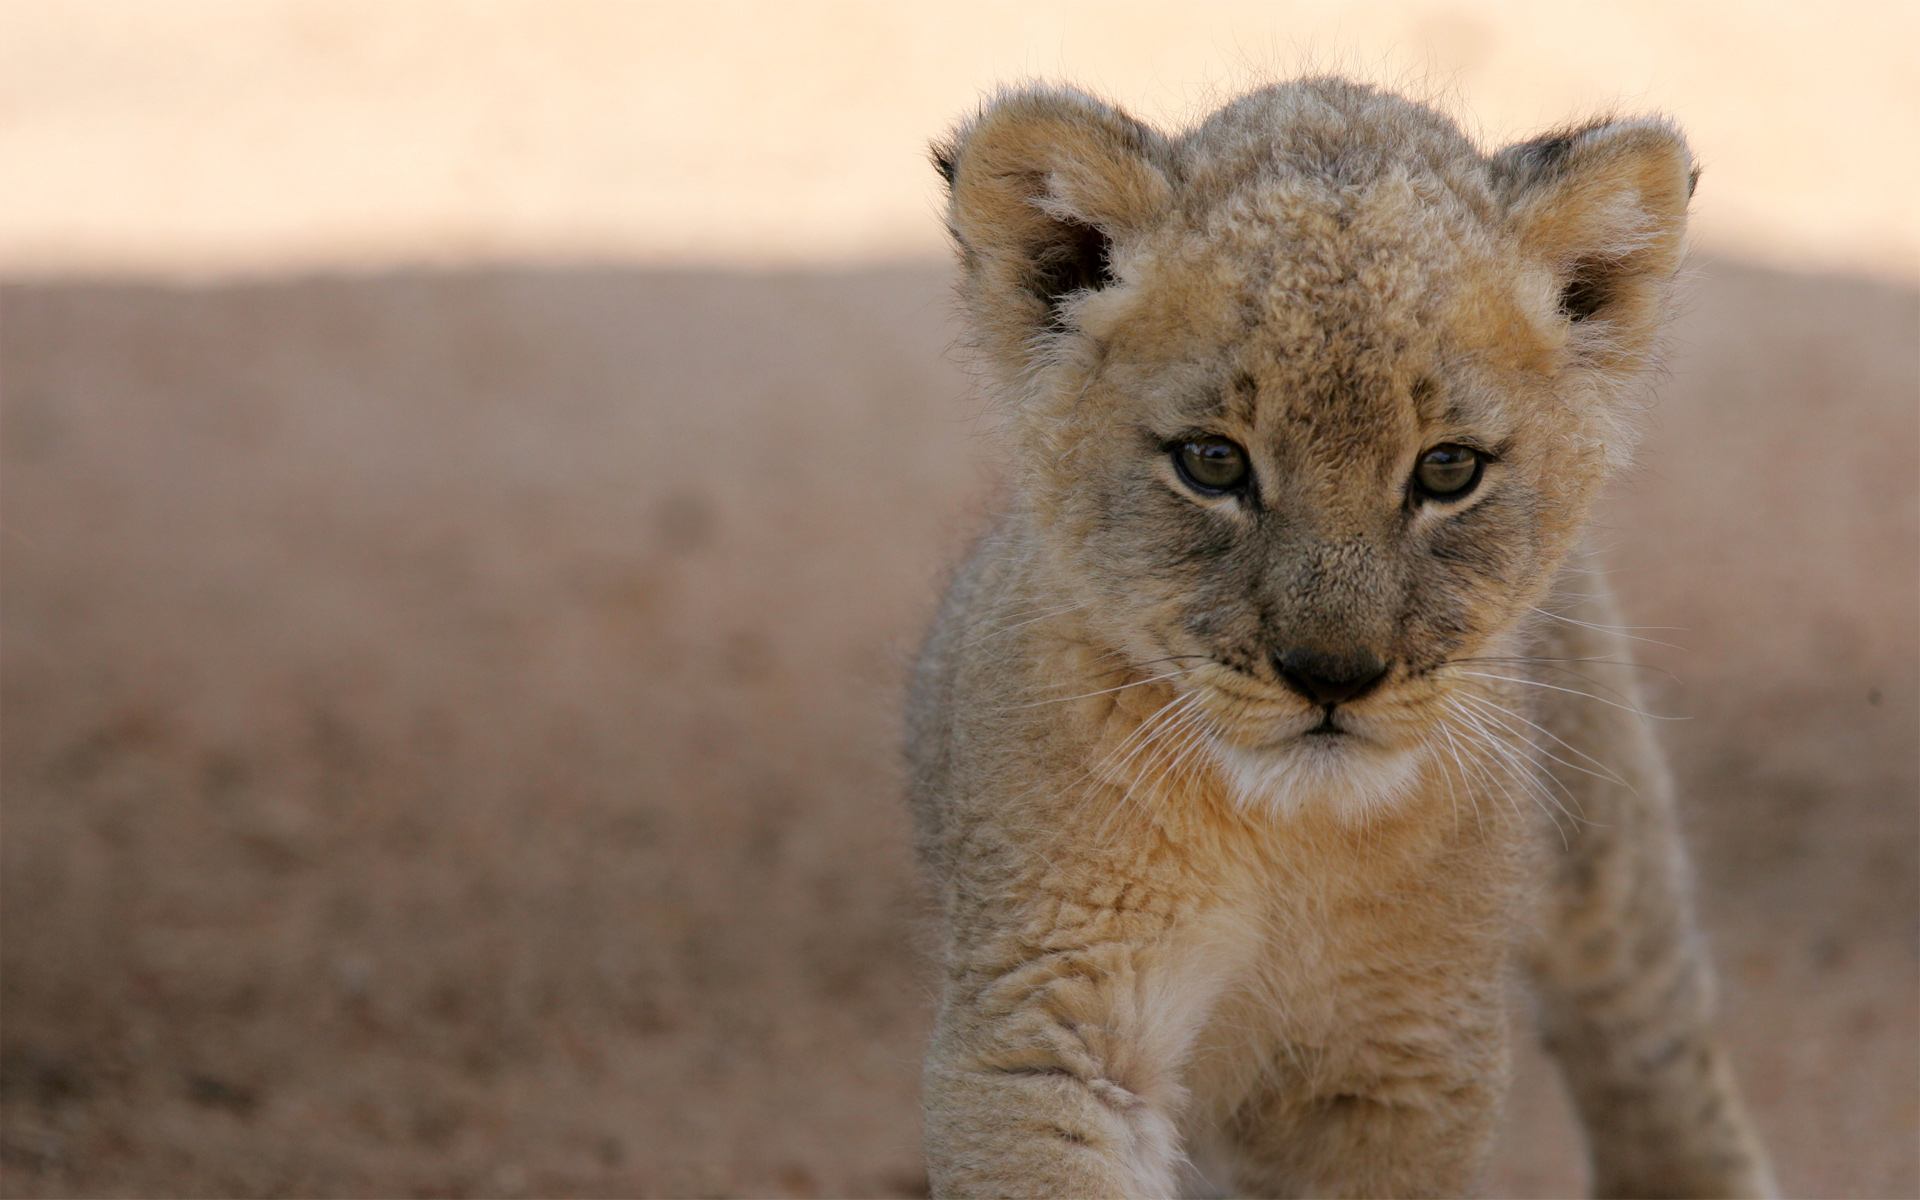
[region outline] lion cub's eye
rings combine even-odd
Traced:
[[[1249,477],[1249,467],[1245,452],[1237,443],[1222,437],[1204,437],[1186,441],[1173,448],[1172,455],[1177,471],[1187,484],[1202,493],[1218,494],[1242,488]]]
[[[1444,501],[1461,499],[1478,484],[1483,473],[1486,456],[1474,449],[1460,444],[1443,444],[1426,451],[1421,457],[1414,473],[1414,487],[1417,494],[1426,498]]]

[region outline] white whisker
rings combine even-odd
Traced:
[[[958,649],[967,649],[977,646],[1018,629],[1058,616],[1089,607],[1094,603],[1091,599],[1073,603],[1041,611],[1036,615],[1028,615],[1032,610],[1017,614],[1026,618],[1000,626],[961,644]]]
[[[1122,771],[1129,771],[1133,775],[1118,803],[1109,814],[1108,820],[1132,806],[1135,791],[1152,773],[1154,764],[1160,760],[1164,749],[1163,740],[1176,734],[1192,716],[1199,698],[1196,694],[1174,699],[1140,727],[1146,729],[1150,721],[1156,727],[1128,753],[1123,761],[1117,764],[1093,785],[1110,785],[1118,782],[1116,775]],[[1108,823],[1104,821],[1095,839],[1104,842]],[[1144,760],[1138,757],[1146,751]],[[1136,758],[1140,762],[1135,770]]]
[[[1437,728],[1441,735],[1445,739],[1449,753],[1460,770],[1461,785],[1467,792],[1474,814],[1476,826],[1484,834],[1484,827],[1476,793],[1472,781],[1468,776],[1467,769],[1462,750],[1453,735],[1453,728],[1447,721],[1443,712]]]
[[[1645,719],[1669,721],[1681,721],[1688,717],[1648,713],[1636,707],[1589,693],[1536,680],[1482,672],[1458,671],[1458,675],[1496,680],[1545,689],[1587,699],[1632,713]]]
[[[1614,772],[1603,763],[1570,744],[1553,732],[1520,714],[1499,704],[1484,696],[1462,689],[1458,694],[1462,700],[1493,711],[1485,713],[1489,718],[1505,725],[1511,733],[1525,741],[1551,760],[1569,768],[1635,792],[1632,784]],[[1535,743],[1510,725],[1506,725],[1506,718],[1518,721],[1537,731],[1592,765],[1592,769],[1562,759],[1546,748]]]
[[[1531,611],[1554,620],[1594,631],[1616,635],[1629,640],[1684,652],[1685,647],[1669,642],[1640,636],[1628,631],[1637,629],[1657,631],[1685,632],[1683,628],[1659,626],[1610,626],[1589,622],[1555,613],[1537,606],[1531,606]]]
[[[1581,819],[1566,808],[1541,784],[1538,762],[1501,737],[1492,728],[1466,709],[1456,706],[1457,715],[1469,725],[1480,732],[1487,748],[1495,753],[1508,768],[1508,775],[1553,823],[1564,843],[1568,841],[1566,833],[1553,813],[1553,808],[1577,823]],[[1566,790],[1558,780],[1551,780],[1558,786]]]
[[[1065,703],[1107,695],[1184,675],[1196,668],[1180,668],[1175,670],[1112,687],[1075,695],[1045,699],[1009,706],[999,711],[1015,711],[1054,704]]]

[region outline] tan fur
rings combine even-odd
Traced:
[[[1602,583],[1570,566],[1594,492],[1629,451],[1634,403],[1680,254],[1693,167],[1681,135],[1661,121],[1605,122],[1485,156],[1429,108],[1325,78],[1253,92],[1181,136],[1164,135],[1077,91],[1041,88],[1002,95],[941,148],[967,320],[987,375],[1010,413],[1016,466],[1005,511],[957,577],[920,661],[910,710],[913,801],[923,854],[943,900],[945,988],[926,1074],[927,1154],[937,1195],[1155,1196],[1192,1183],[1188,1156],[1218,1155],[1217,1187],[1273,1195],[1443,1195],[1474,1188],[1506,1086],[1509,977],[1531,966],[1544,1023],[1588,1128],[1597,1190],[1620,1195],[1761,1195],[1772,1189],[1709,1027],[1707,985],[1664,771],[1616,668],[1604,694],[1565,660],[1626,658]],[[1349,737],[1309,738],[1322,712],[1283,686],[1268,656],[1294,646],[1374,652],[1392,664],[1381,689],[1338,708]],[[1422,450],[1465,437],[1499,450],[1478,490],[1456,505],[1413,504],[1405,485]],[[1201,432],[1246,446],[1257,486],[1239,499],[1199,496],[1176,476],[1166,447]]]

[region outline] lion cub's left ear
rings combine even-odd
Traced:
[[[1687,207],[1699,174],[1684,138],[1674,126],[1655,118],[1599,122],[1508,147],[1492,159],[1494,180],[1523,253],[1542,261],[1554,274],[1560,311],[1575,327],[1575,344],[1589,365],[1616,369],[1636,367],[1649,351],[1674,276],[1683,258]]]

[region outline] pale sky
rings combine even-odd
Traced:
[[[306,0],[0,0],[0,274],[202,276],[534,260],[764,267],[848,264],[943,254],[925,143],[997,84],[1038,76],[1078,82],[1161,124],[1182,124],[1249,82],[1318,69],[1343,71],[1440,100],[1489,145],[1604,110],[1669,112],[1684,125],[1706,170],[1694,213],[1695,246],[1808,269],[1839,269],[1912,279],[1920,259],[1920,69],[1920,4],[1440,3],[641,3]]]

